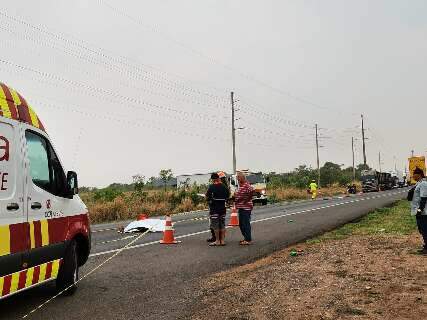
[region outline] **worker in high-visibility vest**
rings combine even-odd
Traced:
[[[318,186],[315,180],[312,180],[312,181],[309,186],[309,189],[312,196],[312,200],[315,200],[317,198],[317,194]]]

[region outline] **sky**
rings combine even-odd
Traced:
[[[418,155],[426,155],[427,81],[427,34],[427,1],[367,0],[348,1],[268,0],[162,0],[150,1],[104,0],[82,1],[49,0],[33,1],[4,1],[0,9],[0,80],[18,90],[34,108],[43,122],[65,168],[78,172],[80,185],[102,187],[114,182],[130,183],[133,175],[156,176],[161,169],[172,169],[175,174],[207,173],[216,170],[232,171],[230,91],[234,91],[237,122],[237,168],[268,172],[285,172],[303,164],[316,167],[315,124],[319,126],[321,164],[330,161],[347,166],[352,164],[351,137],[355,138],[356,163],[362,163],[361,114],[365,117],[368,165],[379,169],[379,153],[383,170],[404,169],[411,151]]]

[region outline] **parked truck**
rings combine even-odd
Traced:
[[[264,176],[261,172],[256,173],[248,171],[245,171],[246,177],[248,181],[254,189],[253,202],[263,204],[261,205],[266,205],[268,202],[267,188],[267,184],[266,180]],[[235,175],[228,176],[229,178],[231,191],[232,195],[237,189],[239,187],[237,179]]]
[[[380,191],[389,190],[394,187],[394,180],[390,173],[383,172],[379,172],[375,170],[363,170],[361,173],[362,187],[362,191],[366,193],[367,192],[376,192]]]
[[[409,177],[408,182],[410,185],[414,185],[417,183],[416,182],[413,178],[413,173],[416,168],[420,168],[421,169],[426,173],[426,168],[425,157],[423,156],[419,156],[417,157],[411,157],[407,160],[409,160]]]

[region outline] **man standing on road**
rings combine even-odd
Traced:
[[[235,194],[235,205],[238,210],[239,220],[239,226],[244,239],[240,241],[240,245],[250,245],[252,241],[251,228],[251,213],[253,209],[253,203],[252,199],[254,190],[247,180],[243,172],[237,172],[237,178],[239,185],[239,187]]]
[[[427,255],[427,210],[426,206],[427,200],[427,180],[423,170],[419,168],[416,168],[413,173],[413,177],[415,181],[417,181],[414,191],[411,206],[411,214],[416,216],[417,225],[419,231],[422,236],[424,243],[424,247],[418,252],[424,255]]]
[[[229,198],[230,192],[226,186],[222,183],[217,173],[214,173],[210,176],[213,183],[209,187],[206,194],[206,198],[209,204],[210,212],[210,227],[214,230],[215,236],[215,242],[208,244],[211,246],[225,246],[225,226],[226,206],[226,202]]]
[[[309,189],[312,196],[312,200],[315,200],[317,197],[317,192],[318,186],[316,182],[314,181],[316,180],[312,180],[311,184],[309,185]]]
[[[219,179],[220,179],[222,184],[230,191],[230,189],[228,183],[226,174],[224,172],[220,171],[221,172],[218,172]],[[216,237],[214,229],[213,230],[210,226],[211,236],[211,238],[207,239],[207,242],[210,243],[216,242]],[[226,200],[228,201],[229,199]],[[227,201],[226,203],[227,206]]]

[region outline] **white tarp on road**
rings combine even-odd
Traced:
[[[141,231],[145,231],[146,229],[150,229],[151,232],[164,232],[165,228],[165,220],[157,219],[143,219],[145,220],[135,221],[131,222],[124,230],[125,233],[137,232]]]

